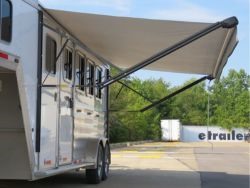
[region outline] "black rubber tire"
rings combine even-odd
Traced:
[[[102,146],[100,144],[98,149],[97,164],[96,162],[97,166],[95,169],[86,169],[86,178],[88,183],[91,184],[99,184],[101,182],[103,174],[103,168],[104,150]]]
[[[104,160],[103,167],[103,171],[102,180],[106,180],[108,178],[109,172],[109,167],[111,163],[110,147],[109,144],[106,144],[104,151],[104,157],[103,162]]]

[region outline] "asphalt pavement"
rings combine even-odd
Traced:
[[[88,188],[92,187],[107,188],[191,188],[249,188],[249,171],[250,167],[249,156],[249,143],[174,143],[158,142],[132,146],[125,148],[112,150],[112,165],[109,179],[98,185],[87,185],[84,170],[77,172],[72,172],[32,182],[26,181],[12,181],[0,180],[0,188],[69,188],[77,188],[83,187]]]

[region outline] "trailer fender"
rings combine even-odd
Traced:
[[[108,139],[106,138],[95,138],[97,139],[92,139],[88,140],[86,148],[86,153],[85,153],[86,158],[85,158],[87,163],[94,163],[94,166],[90,167],[91,168],[96,168],[96,164],[98,152],[99,145],[101,145],[104,149],[107,143],[108,143]]]

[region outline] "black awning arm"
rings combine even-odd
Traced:
[[[124,85],[122,85],[119,90],[115,98],[117,99],[121,92],[124,87]]]
[[[146,100],[151,103],[153,103],[153,101],[147,97],[145,96],[141,93],[137,91],[131,87],[127,84],[119,80],[117,82],[123,86],[119,89],[119,90],[116,96],[117,99],[120,94],[124,86],[125,87],[129,89],[138,95]],[[109,78],[112,78],[110,75]]]
[[[209,80],[213,80],[214,78],[210,76],[205,76],[189,84],[174,92],[159,100],[139,110],[119,110],[113,109],[108,111],[111,112],[124,112],[126,113],[130,112],[128,113],[137,112],[141,112],[141,113],[154,107],[160,104],[173,97],[182,92],[183,92],[188,89],[194,86],[207,79]]]
[[[142,113],[138,110],[122,110],[110,109],[109,112],[112,112],[123,113],[121,112],[126,113]]]
[[[192,35],[170,47],[167,48],[148,58],[133,66],[123,71],[122,71],[117,75],[110,79],[106,80],[100,84],[100,88],[103,88],[114,83],[123,78],[128,76],[133,73],[145,67],[168,55],[185,46],[202,37],[208,34],[217,29],[221,28],[231,28],[235,27],[238,23],[238,21],[236,17],[231,17],[219,22],[215,23],[200,31]]]
[[[153,101],[139,92],[134,89],[128,85],[119,80],[117,82],[121,84],[123,86],[129,89],[138,95],[146,100],[151,103],[153,103]]]
[[[141,109],[140,112],[144,112],[164,102],[169,99],[186,90],[194,86],[207,79],[210,80],[214,79],[213,77],[209,76],[205,76],[189,84],[174,92],[159,100]]]

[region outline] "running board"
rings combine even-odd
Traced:
[[[61,166],[58,168],[48,170],[44,171],[39,171],[34,173],[34,178],[31,180],[35,180],[44,178],[55,175],[66,172],[72,170],[82,168],[94,168],[95,166],[95,164],[93,163],[85,163],[83,164],[74,164],[65,166]]]

